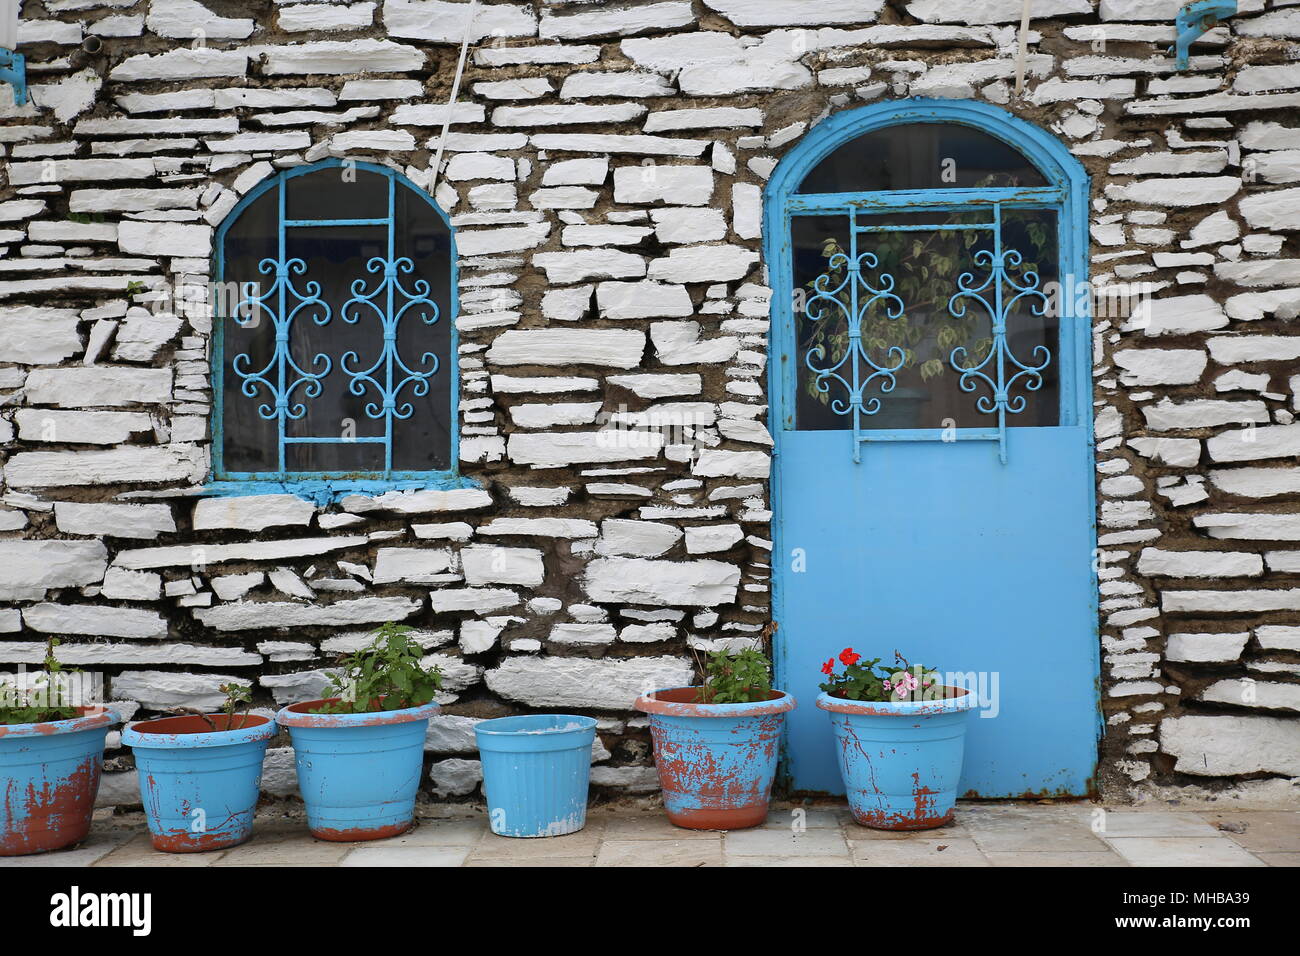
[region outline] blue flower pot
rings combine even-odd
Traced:
[[[24,855],[58,850],[83,841],[88,834],[101,776],[105,738],[110,728],[120,722],[117,712],[98,708],[81,708],[81,717],[40,723],[0,725],[0,856]]]
[[[300,795],[306,806],[310,833],[319,839],[340,842],[375,840],[398,835],[412,827],[415,801],[423,769],[423,751],[429,718],[440,711],[435,703],[404,709],[354,714],[316,714],[308,712],[328,701],[318,700],[289,705],[277,713],[276,722],[289,731],[294,750]]]
[[[959,695],[923,701],[867,702],[848,700],[821,693],[815,705],[829,712],[840,770],[854,819],[864,826],[888,830],[921,830],[943,826],[952,818],[963,759],[968,713],[977,704],[974,694],[957,688],[944,689]]]
[[[727,830],[754,827],[765,822],[776,771],[785,714],[797,705],[792,696],[776,690],[770,700],[748,703],[715,704],[695,703],[697,686],[657,690],[635,700],[634,708],[648,714],[656,764],[667,814],[672,824],[689,829]]]
[[[531,715],[487,720],[475,725],[492,833],[512,837],[547,837],[577,832],[585,825],[592,749],[597,721],[591,717],[563,715]]]
[[[132,724],[123,732],[123,743],[133,748],[141,794],[153,846],[160,851],[180,853],[213,850],[239,845],[251,838],[263,764],[269,740],[278,731],[275,723],[267,717],[240,714],[231,721],[224,715],[214,715],[208,719],[198,716],[169,717]],[[223,729],[233,722],[233,729]]]

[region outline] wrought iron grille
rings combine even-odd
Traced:
[[[897,376],[907,360],[904,348],[888,346],[881,361],[874,359],[863,341],[862,326],[868,311],[879,306],[890,320],[905,317],[909,305],[895,292],[895,277],[879,269],[879,258],[869,250],[860,251],[864,238],[872,233],[966,231],[990,233],[992,248],[976,250],[973,264],[986,272],[962,271],[946,304],[950,315],[961,318],[971,305],[984,311],[990,320],[991,336],[988,345],[973,356],[967,345],[958,345],[947,352],[946,363],[957,375],[961,392],[978,393],[974,403],[980,413],[997,416],[993,428],[953,429],[943,441],[997,441],[1000,461],[1007,462],[1007,416],[1023,412],[1028,404],[1027,394],[1043,387],[1043,372],[1051,364],[1051,350],[1040,344],[1033,348],[1033,363],[1013,354],[1008,337],[1008,319],[1020,308],[1027,307],[1034,316],[1045,316],[1051,300],[1040,287],[1038,269],[1024,266],[1021,252],[1004,246],[1002,205],[996,202],[989,207],[991,218],[969,222],[875,225],[849,208],[849,251],[830,256],[826,271],[814,280],[804,313],[811,322],[841,321],[846,326],[845,346],[839,354],[832,356],[821,342],[806,349],[802,362],[815,374],[814,387],[824,394],[836,393],[828,405],[833,413],[852,419],[854,462],[861,462],[861,447],[864,442],[908,440],[893,432],[877,433],[863,429],[864,417],[878,414],[897,385]],[[921,434],[914,440],[931,440],[930,434]]]
[[[431,283],[429,263],[398,251],[410,242],[409,225],[399,213],[399,189],[415,193],[390,170],[367,166],[364,175],[383,178],[381,190],[374,181],[342,205],[351,214],[337,218],[305,218],[288,206],[291,173],[282,173],[265,187],[275,192],[273,254],[259,257],[255,269],[265,280],[236,282],[237,295],[222,321],[241,331],[264,329],[254,339],[217,336],[220,449],[230,437],[245,459],[263,461],[268,466],[247,470],[218,468],[219,477],[248,478],[346,477],[389,478],[443,471],[449,467],[453,416],[427,401],[444,365],[443,349],[450,355],[451,328],[439,337],[412,334],[412,325],[433,330],[447,323]],[[295,467],[294,448],[371,445],[377,453],[364,453],[372,467],[349,469]],[[316,263],[290,252],[295,235],[327,235],[328,250],[348,249],[342,264],[364,269],[365,275],[353,278],[337,274],[338,256]],[[398,468],[394,460],[401,428],[409,442],[432,433],[425,468]],[[328,386],[333,405],[327,410],[316,408]],[[418,417],[426,418],[415,431],[405,424]],[[437,396],[450,398],[450,388],[443,382]],[[407,462],[426,451],[406,449]],[[226,226],[217,246],[225,254]],[[236,401],[250,402],[253,409],[232,407]],[[357,417],[340,419],[340,407]],[[366,247],[379,249],[379,255],[365,255]],[[322,280],[334,290],[331,295],[322,291]],[[441,266],[450,275],[450,256]],[[448,253],[451,237],[443,225]],[[230,435],[232,428],[242,428],[244,434]]]

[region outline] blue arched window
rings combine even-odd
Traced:
[[[214,350],[214,477],[219,480],[420,479],[453,471],[456,459],[454,326],[455,308],[454,244],[449,223],[430,197],[394,171],[375,164],[333,161],[281,171],[252,190],[231,213],[217,233]]]

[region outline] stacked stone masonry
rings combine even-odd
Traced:
[[[251,681],[261,708],[317,697],[328,665],[383,620],[409,623],[445,675],[444,714],[430,726],[430,792],[465,799],[478,789],[473,722],[533,708],[587,711],[601,718],[592,782],[607,792],[654,790],[647,731],[629,705],[640,690],[689,680],[691,651],[754,642],[770,623],[771,535],[766,391],[769,306],[761,236],[763,185],[784,152],[826,116],[867,103],[913,96],[985,100],[1055,133],[1091,174],[1091,281],[1112,290],[1148,283],[1151,308],[1094,320],[1103,790],[1114,799],[1172,786],[1283,788],[1300,776],[1300,262],[1300,5],[1282,0],[1241,0],[1239,14],[1200,38],[1183,73],[1167,53],[1179,0],[1041,0],[1033,5],[1022,96],[1015,93],[1020,0],[692,0],[478,3],[458,103],[447,109],[468,3],[445,0],[24,0],[19,47],[27,58],[31,103],[0,107],[0,507],[0,664],[36,664],[51,633],[66,663],[102,672],[126,717],[218,703],[223,681]],[[444,120],[451,124],[435,197],[451,217],[459,252],[460,471],[475,487],[205,496],[213,428],[208,284],[214,231],[245,193],[276,170],[333,157],[387,164],[427,188]],[[106,802],[134,790],[125,751],[112,750]],[[284,747],[272,751],[266,789],[292,791],[292,758]],[[612,425],[641,440],[609,442],[599,430]]]

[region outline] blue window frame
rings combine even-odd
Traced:
[[[800,290],[806,293],[805,313],[782,322],[774,310],[773,346],[781,359],[772,369],[770,417],[773,429],[851,429],[853,459],[860,462],[863,443],[885,441],[993,441],[1005,462],[1008,425],[1072,425],[1090,414],[1089,381],[1073,372],[1086,366],[1088,341],[1075,322],[1086,282],[1086,178],[1051,136],[997,108],[973,102],[918,99],[843,112],[817,125],[775,172],[766,189],[765,229],[776,303],[794,303]],[[970,237],[943,270],[952,281],[950,292],[930,312],[971,323],[969,334],[930,343],[945,383],[929,378],[919,390],[948,401],[955,429],[909,414],[905,406],[904,371],[922,385],[920,364],[913,365],[912,343],[898,343],[890,324],[919,306],[900,295],[902,278],[880,252],[882,238],[892,235]],[[1040,238],[1039,256],[1021,252],[1029,233]],[[1059,284],[1050,312],[1042,289],[1048,282]],[[836,329],[834,339],[818,338],[819,326]],[[943,176],[944,160],[951,160],[951,177]],[[872,326],[889,330],[871,340]]]
[[[331,160],[286,170],[262,182],[241,200],[217,231],[215,256],[213,380],[215,410],[213,468],[215,483],[321,484],[380,487],[438,484],[455,477],[458,445],[455,246],[450,223],[431,197],[395,171],[375,164]]]

